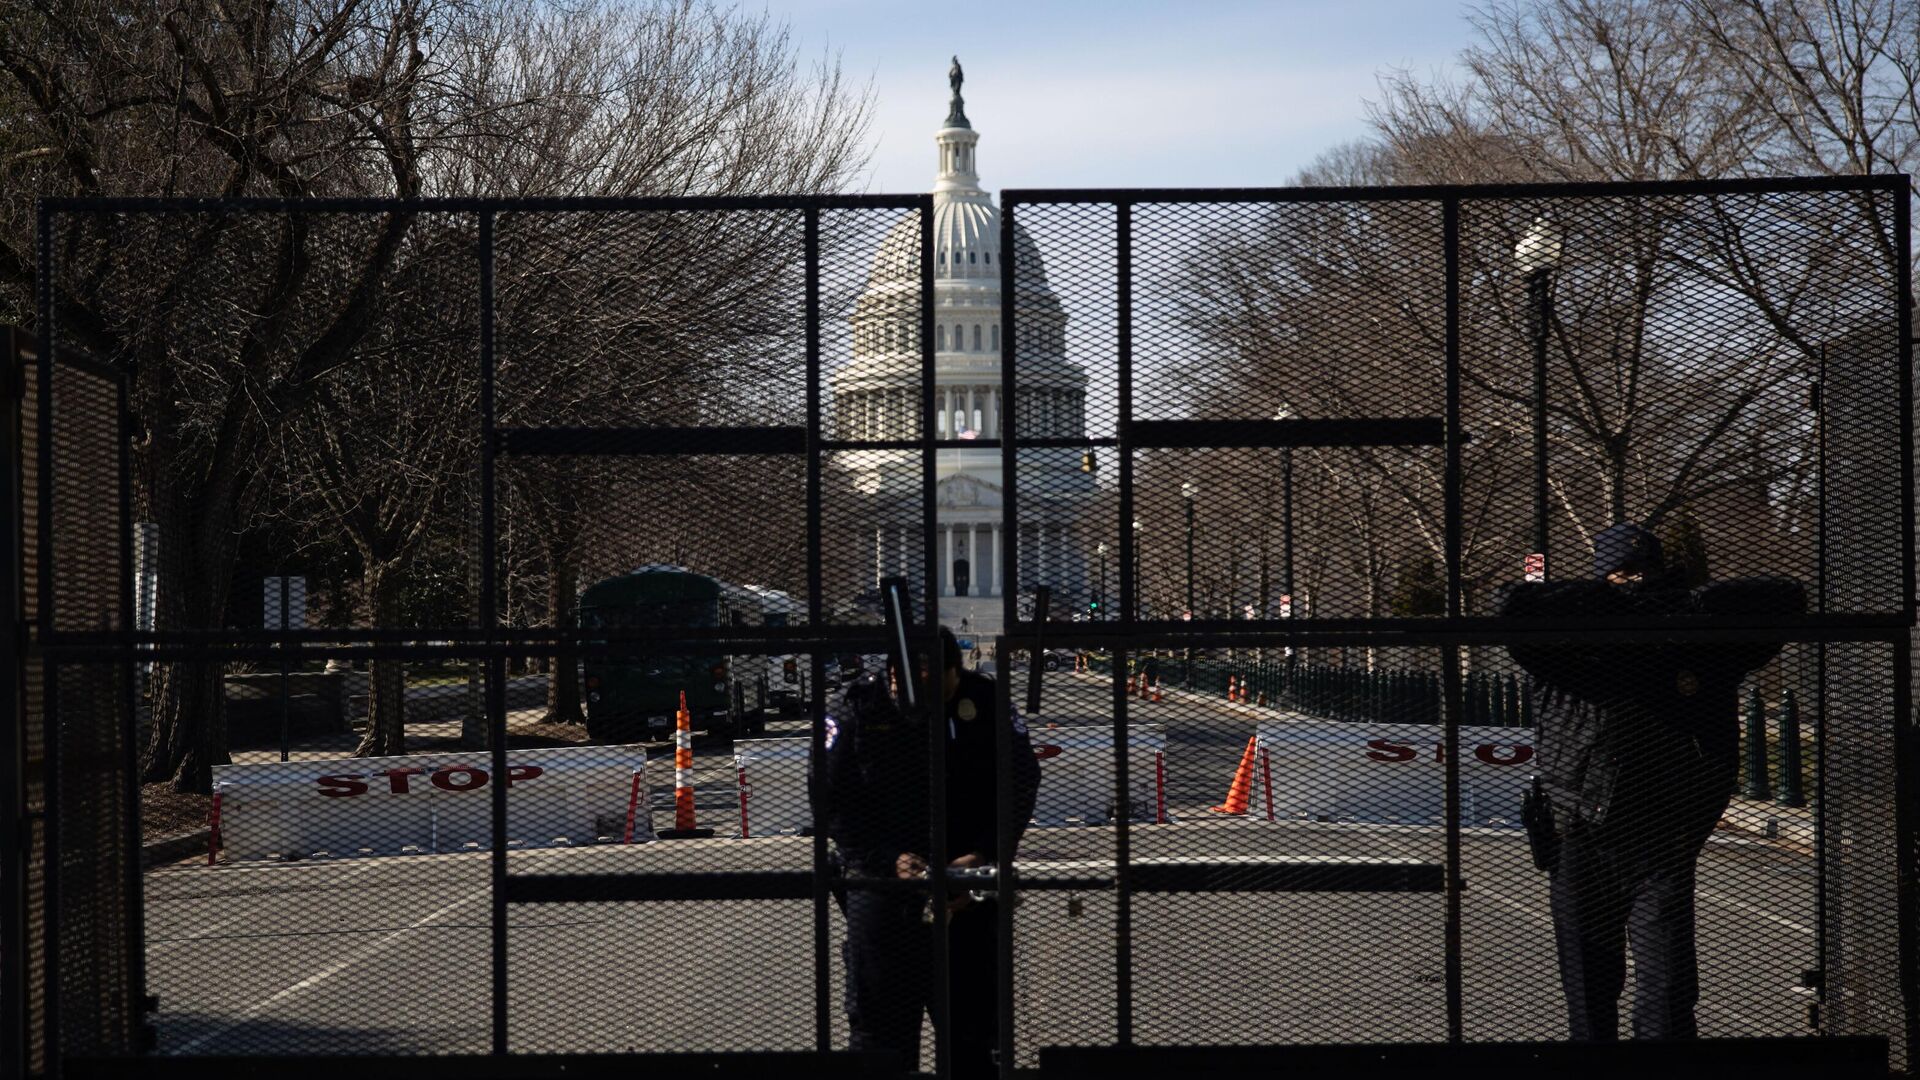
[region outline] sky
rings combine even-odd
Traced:
[[[904,2],[897,0],[762,0],[768,14],[789,24],[803,62],[836,53],[848,81],[874,90],[873,159],[860,188],[872,192],[920,192],[930,188],[936,171],[933,136],[947,113],[947,65],[956,53],[965,68],[966,113],[981,136],[977,160],[985,188],[1280,186],[1327,148],[1368,135],[1364,102],[1379,99],[1378,76],[1388,68],[1406,68],[1423,77],[1451,70],[1454,57],[1473,38],[1460,0],[1178,0]]]

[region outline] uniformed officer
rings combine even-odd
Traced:
[[[928,732],[898,705],[887,681],[869,674],[850,686],[826,720],[824,806],[828,831],[849,886],[839,894],[849,929],[842,953],[847,973],[846,1007],[852,1049],[898,1053],[904,1070],[917,1068],[922,1014],[928,1005],[931,939],[924,892],[859,887],[858,878],[925,878],[931,845],[927,792]],[[995,686],[991,678],[963,669],[957,638],[943,627],[941,700],[945,731],[946,851],[954,867],[986,867],[1013,855],[999,851],[997,829]],[[956,1075],[991,1075],[997,1037],[995,996],[997,901],[973,901],[963,892],[949,903],[949,997],[951,1058]],[[1010,717],[1013,782],[1009,811],[1023,832],[1036,800],[1040,770],[1017,708]]]
[[[1738,777],[1740,682],[1775,656],[1780,645],[1743,643],[1696,645],[1649,642],[1626,645],[1514,644],[1508,652],[1532,676],[1541,780],[1558,837],[1549,886],[1559,965],[1574,1040],[1615,1041],[1629,946],[1634,960],[1633,1036],[1642,1039],[1693,1038],[1698,990],[1694,908],[1695,861],[1729,803]],[[1717,583],[1692,594],[1664,578],[1658,539],[1637,525],[1623,522],[1596,536],[1594,579],[1516,585],[1503,600],[1502,613],[1519,616],[1664,616],[1682,614],[1792,614],[1804,609],[1804,591],[1796,581],[1757,578]]]

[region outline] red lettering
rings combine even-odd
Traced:
[[[389,778],[390,792],[396,794],[405,794],[409,792],[409,783],[408,776],[426,773],[426,769],[419,767],[404,767],[385,770],[374,775],[385,776]]]
[[[517,781],[529,780],[543,774],[543,767],[527,765],[508,766],[506,777],[506,786],[510,788]]]
[[[1434,755],[1433,760],[1437,763],[1444,763],[1445,759],[1445,743],[1436,743],[1434,749]]]
[[[1037,760],[1042,760],[1056,756],[1063,752],[1059,745],[1043,744],[1034,745],[1034,753]]]
[[[1527,762],[1533,755],[1533,747],[1522,744],[1482,744],[1475,748],[1475,757],[1482,762],[1494,765],[1513,765]],[[1499,757],[1500,747],[1511,745],[1512,757]]]
[[[321,794],[326,797],[346,797],[364,794],[368,791],[368,785],[364,781],[364,774],[342,774],[318,777],[318,783],[321,788]]]
[[[436,787],[449,791],[466,791],[482,786],[487,782],[488,776],[487,772],[477,767],[465,766],[445,766],[435,771],[430,777],[430,782]],[[452,780],[453,774],[465,774],[467,778],[466,782],[457,784]]]
[[[1372,739],[1366,744],[1369,748],[1366,756],[1372,760],[1382,762],[1400,762],[1412,760],[1417,756],[1415,751],[1410,747],[1392,742],[1385,739]]]

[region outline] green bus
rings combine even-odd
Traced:
[[[763,733],[769,696],[763,657],[632,652],[627,654],[590,654],[582,664],[589,738],[600,742],[631,742],[671,736],[680,695],[684,690],[694,729],[729,736]],[[761,626],[765,618],[765,603],[751,591],[678,566],[648,565],[627,574],[599,581],[582,592],[578,606],[581,629],[676,626],[694,628]]]

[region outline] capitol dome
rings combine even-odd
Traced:
[[[945,444],[936,454],[938,549],[942,622],[977,635],[995,634],[1002,621],[1004,583],[1002,513],[1002,372],[1002,218],[991,196],[979,183],[975,153],[979,138],[964,114],[955,62],[955,93],[945,125],[935,133],[940,165],[933,193],[935,437]],[[867,280],[851,314],[852,358],[832,374],[833,429],[850,443],[918,438],[921,395],[921,217],[910,213],[890,227],[874,253]],[[1047,283],[1038,250],[1016,224],[1018,353],[1018,427],[1023,437],[1084,439],[1088,375],[1066,356],[1066,313]],[[1069,448],[1022,452],[1021,588],[1044,584],[1074,592],[1085,586],[1085,554],[1076,550],[1074,505],[1094,493],[1093,477],[1081,471],[1079,452]],[[891,573],[918,579],[921,464],[916,450],[858,450],[846,467],[851,487],[870,501],[874,583]]]

